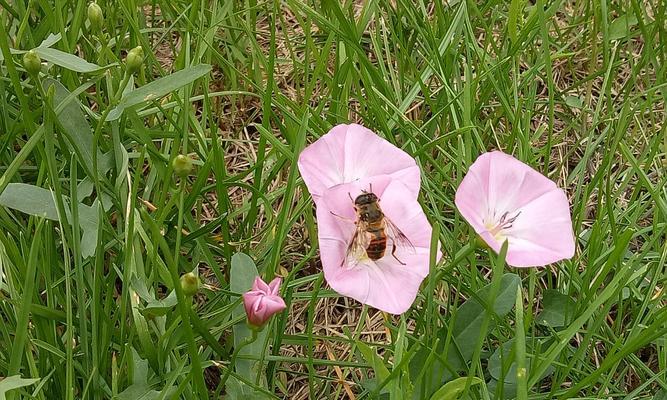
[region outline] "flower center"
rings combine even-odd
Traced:
[[[509,218],[509,212],[505,212],[500,218],[499,220],[491,220],[484,224],[489,233],[494,236],[495,240],[501,241],[507,234],[507,230],[513,227],[513,223],[514,223],[521,213],[521,210],[513,216]]]

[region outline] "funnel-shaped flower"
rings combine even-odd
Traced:
[[[299,159],[300,172],[316,204],[320,253],[325,278],[330,286],[339,293],[389,313],[400,314],[408,310],[415,299],[421,283],[429,271],[431,228],[417,200],[420,183],[420,172],[414,160],[406,153],[359,125],[339,125],[303,151]],[[370,220],[375,222],[374,228],[360,220],[361,208],[354,203],[358,196],[365,193],[373,193],[378,200],[371,205],[379,210]]]
[[[432,229],[419,204],[405,185],[386,176],[379,176],[333,187],[324,192],[322,200],[317,203],[318,234],[322,264],[325,277],[330,286],[337,292],[384,311],[394,314],[400,314],[409,309],[415,299],[421,283],[429,272],[430,241]],[[354,199],[372,185],[373,192],[379,199],[379,204],[385,217],[404,234],[411,244],[403,245],[398,243],[392,255],[394,243],[397,239],[386,228],[384,233],[388,236],[384,256],[376,260],[371,260],[363,248],[347,256],[348,248],[357,228],[355,211],[350,196]],[[363,235],[371,236],[368,232]]]
[[[284,301],[279,294],[279,287],[281,282],[281,278],[276,278],[267,285],[258,275],[253,283],[251,290],[243,294],[243,301],[249,324],[257,328],[261,327],[269,320],[271,316],[285,309],[286,305]]]
[[[455,203],[459,211],[481,237],[494,251],[499,252],[503,242],[508,240],[508,248],[506,262],[510,265],[517,267],[543,266],[564,259],[570,258],[574,255],[575,245],[569,206],[566,194],[552,181],[527,165],[509,155],[497,151],[482,154],[472,165],[457,190],[455,199]]]

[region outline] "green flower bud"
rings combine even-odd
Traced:
[[[193,272],[189,272],[182,275],[180,279],[181,289],[182,287],[183,293],[187,296],[192,296],[197,293],[200,285],[199,278]]]
[[[87,14],[90,25],[91,30],[94,32],[98,32],[102,30],[104,22],[104,18],[102,10],[100,6],[95,2],[89,4],[87,11]]]
[[[41,70],[41,60],[38,54],[33,50],[31,50],[23,55],[23,65],[26,70],[30,75],[34,76],[38,75]]]
[[[192,172],[193,168],[193,164],[191,159],[187,156],[180,154],[174,158],[172,162],[172,166],[175,174],[180,177],[184,177],[188,175]]]
[[[129,51],[127,55],[125,61],[128,74],[133,74],[139,71],[143,63],[144,55],[143,50],[141,46],[137,46]]]

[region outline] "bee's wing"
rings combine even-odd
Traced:
[[[387,236],[397,247],[401,247],[409,249],[413,254],[415,251],[415,247],[413,244],[406,236],[390,219],[385,216],[385,232]]]
[[[347,248],[345,256],[342,262],[342,265],[356,264],[358,259],[362,258],[366,251],[367,243],[367,236],[364,228],[361,223],[358,223],[354,234]]]

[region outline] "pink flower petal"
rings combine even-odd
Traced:
[[[542,266],[566,258],[572,258],[574,251],[574,239],[568,201],[563,191],[557,188],[555,183],[527,165],[507,154],[496,151],[483,154],[473,163],[456,192],[455,204],[463,216],[480,236],[498,253],[505,238],[509,241],[507,259],[508,264],[514,266]],[[504,227],[493,232],[498,225]]]
[[[347,248],[355,229],[354,220],[345,220],[346,217],[356,218],[352,201],[347,194],[349,192],[353,198],[361,192],[360,184],[356,182],[331,188],[324,193],[322,199],[317,204],[317,216],[321,258],[325,277],[330,286],[337,292],[384,311],[395,314],[403,313],[412,306],[422,281],[429,273],[429,261],[431,228],[419,204],[408,189],[400,181],[392,180],[387,183],[385,177],[381,176],[370,180],[373,185],[373,192],[380,195],[380,205],[386,217],[400,229],[409,239],[415,248],[399,246],[396,250],[396,257],[407,265],[403,265],[391,255],[391,241],[388,241],[388,247],[384,257],[375,261],[367,259],[347,265],[343,265]],[[361,182],[361,188],[365,188],[365,182]],[[334,216],[331,212],[343,217]],[[382,191],[376,191],[376,187]]]
[[[258,276],[256,276],[252,286],[252,291],[258,291],[262,293],[267,293],[269,290],[269,286]]]
[[[545,193],[556,188],[555,183],[527,165],[511,156],[499,151],[483,153],[471,166],[456,192],[455,201],[457,207],[473,227],[484,226],[483,220],[495,211],[498,215],[518,209],[523,205]]]
[[[253,314],[255,314],[262,315],[262,311],[264,306],[265,297],[263,296],[258,296],[252,300],[252,305],[251,309]]]
[[[416,198],[419,192],[420,180],[420,171],[413,158],[403,151],[364,127],[356,124],[349,125],[338,125],[302,151],[299,157],[298,166],[302,176],[315,202],[321,197],[325,190],[336,185],[378,175],[388,175],[403,182]]]
[[[275,277],[268,285],[269,291],[266,293],[271,295],[276,296],[279,294],[279,290],[281,282],[281,278],[279,277]]]
[[[567,197],[561,189],[554,189],[531,201],[520,209],[521,214],[508,231],[509,248],[513,251],[506,256],[508,264],[516,266],[543,266],[564,259],[568,259],[574,257],[575,247],[574,236]]]
[[[279,312],[285,309],[286,308],[286,304],[282,298],[278,296],[267,296],[264,301],[266,307],[270,310],[272,315],[273,314]]]

